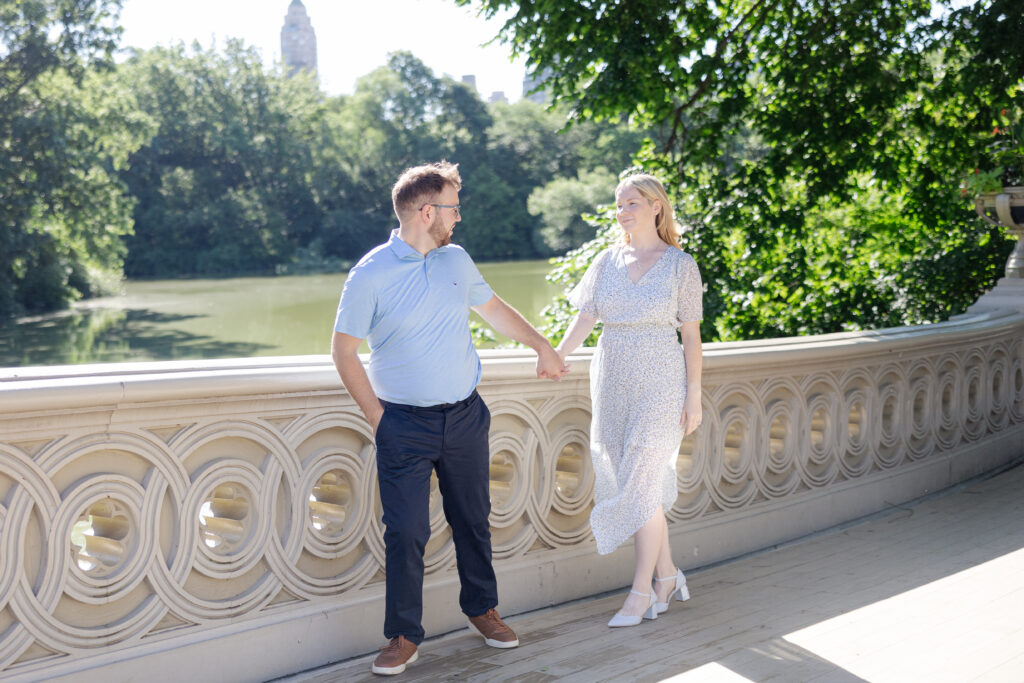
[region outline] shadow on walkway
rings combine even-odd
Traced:
[[[609,629],[605,623],[621,604],[624,592],[607,594],[509,618],[523,644],[515,650],[493,650],[465,629],[423,642],[419,660],[393,681],[435,681],[829,681],[1024,681],[1024,466],[1018,466],[871,517],[776,548],[688,573],[691,601],[671,604],[668,612],[635,628]],[[385,680],[369,673],[371,654],[281,680],[308,683]],[[686,548],[676,541],[677,556],[686,556]]]

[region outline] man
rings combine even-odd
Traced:
[[[391,640],[372,664],[374,674],[398,675],[417,658],[417,649],[425,634],[421,622],[424,548],[429,537],[429,489],[431,472],[436,470],[446,518],[451,529],[461,585],[460,606],[471,626],[491,647],[517,647],[517,635],[498,617],[496,580],[492,566],[489,524],[489,411],[475,389],[481,375],[481,365],[469,332],[468,318],[471,307],[500,333],[531,347],[538,352],[537,375],[557,380],[568,371],[549,343],[518,312],[493,293],[464,249],[450,243],[455,224],[461,220],[458,194],[462,184],[457,165],[443,162],[406,169],[392,188],[392,198],[399,225],[388,241],[367,253],[350,272],[341,295],[332,343],[332,355],[342,381],[369,421],[375,437],[386,555],[386,605],[384,635]],[[368,338],[371,351],[368,375],[356,353],[363,338]]]

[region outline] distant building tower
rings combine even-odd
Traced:
[[[301,0],[292,0],[289,6],[281,32],[281,44],[282,60],[289,76],[301,70],[309,70],[316,76],[317,70],[317,57],[316,36],[309,17]]]
[[[463,75],[460,81],[475,90],[477,89],[476,76],[472,74]]]
[[[523,89],[522,96],[526,99],[541,104],[547,104],[550,98],[545,88],[543,88],[544,83],[551,77],[552,72],[549,68],[545,68],[539,75],[532,73],[528,73],[523,80]],[[536,92],[530,92],[537,88]]]
[[[504,103],[508,103],[508,100],[505,95],[503,91],[493,91],[488,100],[488,102],[493,103],[503,102]]]

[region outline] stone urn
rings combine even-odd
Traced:
[[[979,216],[991,224],[1002,226],[1017,238],[1017,242],[1006,263],[1005,274],[1007,278],[1024,278],[1024,186],[1009,186],[995,192],[984,193],[975,198],[975,209]]]

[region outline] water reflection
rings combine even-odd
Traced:
[[[291,355],[328,355],[336,306],[346,274],[268,277],[126,282],[123,295],[81,302],[68,312],[0,323],[0,367],[14,366]],[[543,279],[550,266],[543,261],[481,264],[480,270],[495,291],[537,325],[540,311],[559,289]],[[507,341],[498,336],[497,343]]]
[[[56,365],[160,359],[164,360],[250,356],[271,348],[265,344],[219,340],[211,336],[191,333],[179,328],[175,324],[206,316],[164,313],[146,309],[97,308],[82,308],[59,314],[0,324],[0,366]]]

